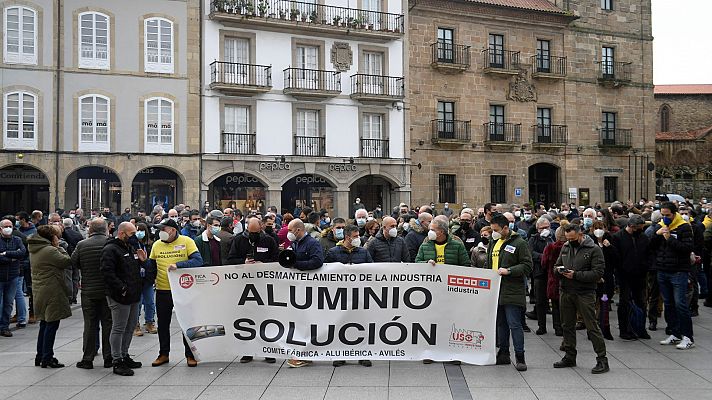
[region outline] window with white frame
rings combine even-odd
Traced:
[[[319,110],[298,110],[297,115],[297,136],[304,137],[319,137]]]
[[[363,139],[382,139],[383,135],[382,134],[382,121],[383,117],[382,114],[368,113],[364,113],[362,116],[363,130],[362,135]]]
[[[158,153],[174,153],[174,122],[173,118],[174,112],[173,110],[174,104],[171,100],[164,98],[152,98],[145,101],[145,144],[144,148],[145,152]]]
[[[91,94],[79,98],[79,120],[80,126],[78,151],[110,151],[110,99],[100,95]]]
[[[109,60],[110,49],[109,16],[95,12],[87,12],[79,15],[79,68],[104,69],[110,69],[110,58]]]
[[[3,141],[5,149],[24,149],[33,150],[37,149],[37,99],[35,95],[25,92],[14,92],[8,93],[4,96],[4,119],[3,123],[4,131],[4,139]]]
[[[371,113],[362,113],[362,125],[361,156],[366,157],[374,157],[381,158],[388,157],[388,146],[385,139],[383,122],[384,118],[383,114]]]
[[[37,64],[37,15],[36,11],[30,8],[22,6],[7,7],[4,11],[4,62],[10,64]]]
[[[150,18],[145,20],[145,25],[144,29],[145,33],[145,62],[144,64],[145,72],[170,73],[174,73],[173,42],[173,25],[171,21],[163,18]]]
[[[250,129],[250,107],[239,105],[227,105],[224,107],[223,120],[224,127],[222,136],[223,146],[223,152],[233,154],[254,154],[255,150],[255,138]]]

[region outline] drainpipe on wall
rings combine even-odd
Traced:
[[[59,166],[60,146],[59,148],[60,130],[60,117],[61,107],[60,103],[61,93],[61,55],[62,53],[61,38],[63,23],[63,15],[62,0],[57,0],[57,12],[58,20],[56,26],[55,49],[56,53],[55,80],[55,141],[54,145],[55,149],[55,177],[54,200],[54,210],[60,208],[59,195],[60,177]]]
[[[202,43],[204,32],[204,0],[199,0],[199,33],[200,41],[199,46],[200,50],[199,63],[199,89],[198,93],[199,107],[199,146],[198,153],[199,157],[198,186],[198,198],[199,202],[197,207],[201,207],[207,199],[202,198],[203,166],[204,142],[203,115],[204,111],[203,102],[203,93],[204,75],[203,67],[204,51]]]

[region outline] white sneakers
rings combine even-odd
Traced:
[[[682,350],[686,350],[691,348],[694,347],[694,342],[691,341],[688,337],[684,336],[683,337],[681,342],[680,340],[680,343],[676,345],[676,348]]]
[[[681,341],[680,339],[673,335],[671,335],[667,338],[659,342],[662,345],[676,345],[680,343]]]
[[[694,342],[690,339],[688,337],[684,336],[680,339],[673,335],[671,335],[667,338],[659,342],[662,345],[676,345],[676,348],[682,350],[686,350],[694,347]]]

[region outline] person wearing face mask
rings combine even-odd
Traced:
[[[365,226],[367,222],[368,212],[364,209],[357,209],[354,214],[354,224],[358,227],[361,238],[364,238],[366,235]]]
[[[442,210],[441,215],[443,215],[447,217],[448,219],[451,218],[454,212],[453,211],[450,207],[449,203],[445,202],[444,205],[443,212]]]
[[[522,219],[517,224],[518,229],[520,229],[526,232],[530,232],[530,229],[533,227],[534,223],[533,225],[532,211],[529,209],[524,209],[522,212]]]
[[[462,241],[449,233],[449,227],[445,216],[435,218],[430,222],[427,240],[420,246],[414,262],[427,262],[434,266],[438,264],[444,264],[466,266],[470,265],[470,258]]]
[[[343,264],[353,264],[370,263],[374,262],[370,254],[365,248],[361,247],[361,240],[358,232],[358,228],[354,225],[348,225],[343,228],[343,238],[336,243],[336,245],[329,249],[324,262],[339,262]]]
[[[333,225],[323,230],[320,238],[319,239],[320,244],[322,247],[325,257],[331,248],[333,248],[340,241],[344,240],[345,235],[344,230],[346,225],[346,221],[342,218],[336,217],[333,221]]]
[[[488,247],[487,267],[497,272],[501,277],[496,322],[498,354],[496,360],[497,365],[511,364],[510,351],[510,334],[514,345],[516,363],[515,368],[519,371],[526,371],[527,367],[524,354],[524,338],[522,324],[522,315],[526,307],[526,291],[523,281],[532,271],[532,257],[527,243],[517,232],[510,228],[510,221],[504,214],[493,214],[491,221],[492,234]]]
[[[597,365],[590,371],[594,374],[601,374],[609,371],[605,342],[595,316],[596,286],[603,276],[605,268],[605,260],[601,248],[587,235],[582,232],[580,225],[570,224],[565,227],[565,236],[567,241],[562,248],[561,252],[555,264],[557,272],[560,276],[560,309],[563,333],[563,347],[565,354],[561,360],[553,364],[553,368],[562,368],[575,367],[577,354],[576,347],[576,324],[577,314],[581,315],[597,358]]]
[[[699,316],[699,298],[702,297],[701,294],[706,294],[707,288],[707,282],[706,277],[701,271],[703,259],[705,257],[704,240],[704,225],[696,218],[696,212],[688,206],[680,206],[679,212],[683,220],[689,223],[693,232],[693,254],[691,259],[694,259],[691,266],[690,279],[693,290],[690,304],[691,316],[695,317]]]
[[[143,336],[143,331],[140,325],[140,319],[141,309],[143,306],[144,318],[144,328],[147,333],[152,334],[157,334],[157,330],[155,322],[156,309],[155,308],[155,284],[156,274],[155,265],[149,259],[142,263],[141,277],[142,275],[142,291],[137,323],[134,332],[134,336]],[[138,239],[138,244],[137,249],[141,249],[150,255],[153,243],[150,233],[146,224],[142,222],[138,222],[136,226],[137,230],[135,237]]]
[[[409,261],[414,262],[420,247],[427,237],[430,224],[433,218],[429,213],[420,213],[417,218],[411,218],[407,225],[409,227],[404,239],[409,252]],[[405,222],[402,226],[406,226]]]
[[[588,235],[603,252],[605,264],[602,280],[597,284],[596,295],[597,303],[596,313],[603,337],[608,340],[614,340],[611,333],[609,319],[610,301],[613,297],[615,292],[614,272],[619,262],[619,257],[616,250],[611,243],[612,236],[606,229],[602,221],[595,221],[592,226]]]
[[[248,220],[247,225],[247,231],[241,235],[235,237],[232,244],[226,263],[226,265],[239,264],[248,264],[274,262],[278,261],[278,249],[277,244],[272,237],[264,233],[262,230],[261,222],[257,218],[253,217]]]
[[[651,339],[645,328],[642,332],[635,332],[630,324],[629,315],[631,302],[645,311],[645,289],[647,272],[651,263],[650,240],[643,232],[646,223],[640,215],[633,215],[628,221],[628,225],[620,231],[613,235],[611,242],[616,252],[616,256],[619,261],[616,266],[615,277],[619,290],[618,314],[620,338],[624,340]]]
[[[155,265],[157,271],[156,280],[156,305],[159,342],[159,355],[152,365],[154,367],[160,366],[169,362],[170,344],[170,327],[173,309],[173,302],[170,284],[167,271],[182,268],[201,267],[204,263],[194,241],[187,237],[180,235],[178,225],[173,219],[166,219],[156,226],[160,240],[153,243],[149,257]],[[185,338],[183,338],[185,354],[188,367],[194,367],[198,364]]]
[[[381,204],[377,205],[375,209],[372,211],[373,213],[374,218],[378,219],[382,219],[383,217],[383,212]]]
[[[531,253],[533,265],[533,271],[532,276],[536,303],[533,311],[525,313],[527,317],[538,321],[537,335],[542,335],[547,333],[546,324],[546,317],[549,307],[549,302],[546,293],[548,275],[542,264],[542,255],[545,248],[554,241],[551,229],[551,224],[548,219],[541,217],[536,222],[537,233],[528,238],[528,245]]]
[[[181,235],[186,236],[192,239],[194,239],[200,235],[203,229],[203,225],[200,219],[199,213],[196,211],[192,211],[189,216],[190,220],[186,223],[181,231]]]
[[[475,223],[473,210],[468,208],[461,211],[459,222],[459,228],[453,233],[461,239],[465,246],[468,255],[474,247],[480,242],[480,236],[479,231],[475,230],[474,223]]]
[[[319,222],[319,228],[323,230],[331,226],[331,219],[329,213],[325,211],[327,210],[322,210],[321,216]]]
[[[375,263],[376,262],[410,262],[410,255],[404,239],[398,235],[396,218],[388,217],[383,218],[383,226],[376,234],[368,239],[365,246]]]
[[[591,225],[592,227],[594,221],[596,221],[597,214],[595,210],[591,208],[586,208],[588,209],[585,209],[582,215],[582,221],[581,221],[584,231],[592,233],[591,229]]]
[[[277,235],[277,231],[275,225],[276,224],[274,214],[269,213],[262,219],[262,227],[264,232],[269,236],[277,243],[280,241]]]
[[[357,210],[364,209],[365,211],[365,207],[364,204],[361,203],[361,199],[360,198],[356,198],[354,203],[352,206],[352,212],[354,212],[354,214]]]
[[[17,291],[18,278],[20,275],[20,261],[26,257],[27,252],[21,238],[13,235],[13,223],[8,219],[3,219],[0,223],[0,292],[2,296],[0,300],[0,336],[9,337],[13,336],[9,329],[9,323],[12,312]],[[21,320],[21,318],[26,318],[26,310],[18,311],[18,321],[26,324],[26,320]]]
[[[364,245],[373,237],[375,237],[381,227],[378,221],[372,220],[366,222],[364,229],[364,236],[361,237],[362,243]]]
[[[491,227],[487,226],[482,228],[480,232],[480,240],[478,244],[471,249],[471,266],[477,268],[487,268],[487,250],[489,243],[492,231]]]
[[[547,286],[547,298],[551,301],[553,326],[555,331],[555,335],[561,337],[563,333],[561,322],[559,287],[559,277],[554,268],[555,264],[566,241],[565,234],[565,227],[569,225],[568,221],[564,221],[560,227],[555,232],[555,242],[548,244],[544,250],[541,257],[542,268],[546,270],[548,275]]]
[[[140,270],[147,259],[146,251],[140,248],[135,226],[129,222],[122,222],[118,227],[117,237],[108,240],[101,253],[101,270],[104,280],[108,304],[111,311],[112,323],[111,333],[109,338],[113,363],[113,373],[122,376],[130,376],[134,375],[133,369],[141,368],[142,364],[131,359],[128,352],[133,335],[134,328],[138,319],[138,313],[143,283]]]
[[[651,241],[651,249],[655,255],[653,269],[657,271],[657,277],[664,304],[664,315],[670,332],[668,338],[659,342],[663,345],[674,345],[682,351],[694,347],[693,326],[687,296],[689,274],[691,270],[691,263],[690,256],[694,249],[694,243],[693,232],[690,224],[684,221],[679,213],[676,205],[671,202],[663,202],[660,207],[662,218]]]
[[[217,266],[224,265],[225,260],[223,260],[221,252],[221,243],[222,239],[218,236],[221,230],[221,221],[217,218],[208,216],[206,220],[207,227],[201,234],[194,238],[196,246],[201,255],[205,266]]]

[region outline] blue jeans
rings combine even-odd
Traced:
[[[522,307],[515,305],[499,305],[497,309],[496,332],[496,341],[499,348],[499,353],[509,354],[509,349],[510,343],[509,339],[511,335],[515,353],[524,353],[524,338],[521,320]]]
[[[15,300],[17,312],[17,320],[18,324],[27,324],[28,321],[27,316],[27,311],[28,311],[23,289],[24,283],[24,276],[20,275],[17,279]]]
[[[0,282],[0,331],[9,329],[9,323],[14,304],[14,298],[15,300],[17,278],[15,277],[6,282]]]
[[[141,305],[143,306],[145,323],[154,323],[156,310],[155,305],[155,300],[154,285],[151,283],[144,283],[142,289],[142,295],[141,302],[139,305],[139,311],[137,319],[137,325],[140,325],[140,317]]]
[[[679,338],[685,336],[693,341],[693,330],[690,309],[687,301],[688,279],[688,272],[674,272],[658,271],[658,281],[664,304],[664,313],[666,322],[673,335]]]
[[[37,345],[37,356],[41,361],[48,362],[54,357],[53,347],[55,342],[56,334],[60,324],[60,320],[49,322],[42,320],[40,323]]]

